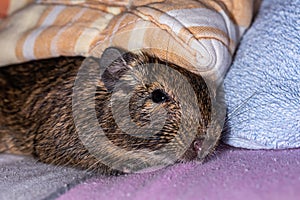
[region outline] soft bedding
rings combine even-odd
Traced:
[[[153,172],[114,177],[96,176],[91,176],[82,172],[67,168],[59,168],[52,166],[36,163],[31,158],[16,158],[9,155],[0,155],[0,170],[1,174],[0,179],[0,200],[30,200],[39,199],[52,200],[56,199],[63,200],[79,200],[84,199],[97,200],[142,199],[158,199],[165,200],[172,199],[185,200],[183,199],[216,200],[220,199],[229,200],[265,200],[269,199],[280,200],[298,200],[300,195],[300,159],[300,149],[276,150],[248,150],[222,146],[218,150],[216,155],[204,164],[187,163],[183,164],[178,164]]]
[[[230,65],[233,55],[241,37],[251,22],[256,5],[254,1],[249,0],[197,1],[117,1],[83,1],[59,0],[55,1],[45,0],[34,1],[30,0],[5,0],[0,2],[0,14],[2,18],[0,26],[0,66],[30,60],[65,55],[99,56],[107,46],[118,45],[129,50],[145,48],[157,56],[196,71],[213,80],[221,82]],[[221,146],[216,152],[214,156],[202,165],[193,163],[178,164],[153,172],[115,177],[94,176],[83,171],[43,164],[35,161],[31,158],[4,154],[0,154],[0,199],[178,199],[286,199],[293,200],[299,199],[300,175],[300,149],[272,150],[250,150]],[[299,147],[299,54],[299,1],[264,0],[253,26],[246,33],[235,56],[235,60],[225,80],[226,102],[229,107],[229,124],[232,130],[223,137],[224,142],[234,146],[248,148],[284,148]]]
[[[230,131],[224,137],[225,142],[233,146],[251,149],[275,149],[300,148],[300,22],[300,0],[289,1],[273,0],[263,2],[263,6],[255,21],[242,40],[233,63],[229,71],[225,80],[225,90],[226,100],[228,107]]]
[[[251,22],[258,1],[252,0],[203,0],[199,1],[189,0],[154,0],[140,1],[136,0],[120,1],[97,0],[87,1],[57,0],[45,0],[33,1],[27,0],[28,4],[23,8],[13,12],[8,9],[12,14],[2,21],[0,28],[0,45],[2,50],[0,54],[0,65],[22,62],[29,60],[67,55],[100,56],[105,49],[110,46],[117,46],[126,50],[143,50],[181,66],[217,82],[221,82],[231,62],[234,51],[242,35]],[[17,0],[11,0],[11,5],[17,4]]]

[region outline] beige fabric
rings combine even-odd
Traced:
[[[1,16],[9,15],[0,23],[0,66],[37,59],[66,55],[100,56],[104,49],[110,46],[116,46],[132,51],[142,49],[159,57],[175,63],[190,70],[203,75],[209,76],[213,79],[222,79],[231,61],[232,56],[239,41],[246,28],[250,25],[254,12],[255,0],[148,0],[144,1],[136,0],[55,0],[39,0],[34,3],[29,0],[4,0],[9,4],[7,14],[2,12]],[[21,5],[26,5],[23,9],[19,9]]]

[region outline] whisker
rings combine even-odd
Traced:
[[[228,114],[228,118],[230,119],[230,117],[244,107],[254,96],[258,94],[258,91],[255,91],[253,94],[244,100],[243,101],[240,105],[235,108],[232,112]]]

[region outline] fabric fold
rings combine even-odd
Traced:
[[[60,56],[60,55],[69,56],[79,55],[86,56],[100,56],[105,49],[110,46],[116,46],[130,51],[142,49],[147,52],[192,71],[217,82],[222,80],[231,62],[232,56],[239,41],[245,29],[250,25],[255,8],[255,0],[227,0],[217,1],[209,0],[196,1],[192,0],[184,1],[166,0],[128,1],[88,0],[84,1],[40,0],[35,2],[27,1],[27,6],[4,19],[0,26],[0,37],[6,40],[0,39],[0,44],[3,48],[0,55],[0,65],[4,65],[38,59]]]

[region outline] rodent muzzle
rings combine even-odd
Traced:
[[[204,139],[195,139],[193,142],[193,147],[196,152],[200,152],[202,148],[203,140]]]

